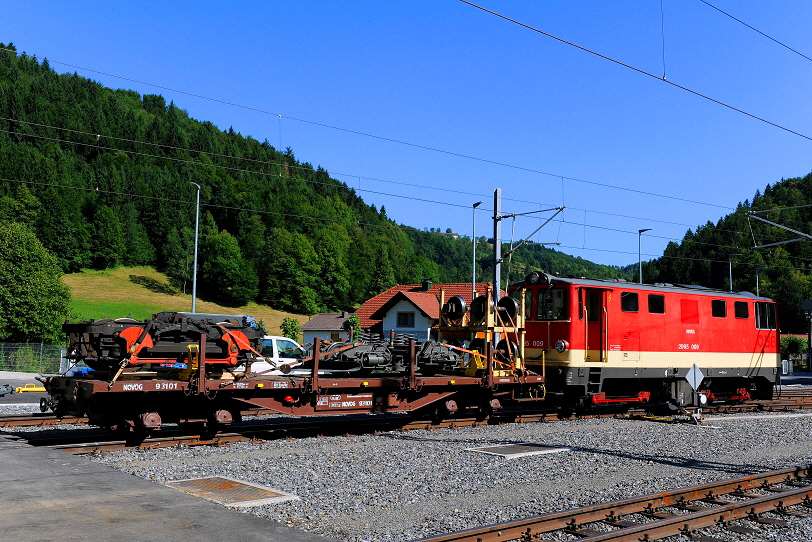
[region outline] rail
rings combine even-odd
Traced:
[[[800,505],[812,509],[812,467],[797,467],[729,480],[574,509],[423,539],[421,542],[485,542],[513,540],[535,540],[546,534],[557,531],[576,536],[584,542],[613,541],[635,542],[682,534],[690,537],[695,529],[716,525],[738,532],[756,532],[748,527],[729,525],[730,521],[745,519],[764,524],[785,525],[785,521],[762,516],[766,513],[788,516],[808,516],[788,508]],[[624,520],[623,516],[634,514],[636,518],[643,517],[652,520],[647,522]]]

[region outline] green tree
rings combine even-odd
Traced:
[[[281,229],[275,229],[270,232],[260,267],[261,273],[261,300],[277,308],[303,314],[311,314],[319,312],[322,306],[322,301],[317,293],[318,287],[317,283],[320,279],[320,269],[316,252],[306,236]]]
[[[353,341],[361,329],[360,318],[355,312],[346,319],[342,325],[342,328],[350,334],[350,340]]]
[[[368,292],[369,297],[376,295],[388,289],[396,284],[395,274],[389,258],[389,252],[386,245],[380,245],[375,254],[375,258],[372,273],[372,280]]]
[[[61,281],[62,271],[55,257],[47,251],[29,228],[19,223],[0,224],[0,340],[15,342],[39,341],[48,342],[58,342],[62,339],[61,326],[69,314],[70,291]]]
[[[187,293],[187,286],[192,279],[193,266],[194,236],[194,232],[191,228],[183,227],[180,231],[174,227],[169,230],[165,243],[162,246],[164,265],[164,269],[169,276],[176,281],[183,293]]]
[[[199,255],[199,282],[201,297],[208,297],[223,304],[230,306],[241,306],[254,299],[258,292],[258,278],[252,263],[246,260],[242,255],[237,239],[224,230],[218,233],[209,232],[200,240]]]
[[[122,225],[118,215],[108,206],[103,206],[97,211],[93,225],[92,250],[92,264],[94,268],[99,269],[112,268],[118,266],[126,247]]]
[[[280,326],[283,336],[294,340],[298,342],[300,337],[301,327],[300,323],[295,319],[289,317],[285,317],[282,322]]]

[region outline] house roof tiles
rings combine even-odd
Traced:
[[[356,312],[359,317],[361,329],[369,329],[382,322],[383,318],[390,303],[400,293],[408,299],[427,316],[435,319],[439,318],[440,312],[439,301],[440,291],[444,289],[446,301],[451,297],[459,295],[465,299],[466,303],[470,304],[472,297],[471,283],[463,283],[431,284],[429,290],[425,292],[422,284],[413,284],[397,285],[367,300]],[[476,283],[477,295],[483,295],[489,283]]]
[[[342,329],[342,326],[351,313],[331,313],[317,314],[302,326],[302,331],[337,331]]]

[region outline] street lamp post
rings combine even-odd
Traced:
[[[192,313],[196,312],[196,298],[197,276],[198,246],[199,211],[200,209],[200,187],[197,183],[191,182],[191,184],[195,185],[197,189],[196,200],[196,211],[195,228],[194,249],[193,272],[193,278],[192,301],[191,311]]]
[[[646,229],[642,229],[638,230],[638,259],[639,279],[639,283],[642,284],[643,282],[642,272],[641,253],[641,243],[642,233],[652,230],[649,228]]]
[[[732,258],[734,257],[741,256],[741,254],[729,254],[729,276],[730,288],[730,292],[733,292],[733,285],[732,266]]]
[[[483,201],[478,201],[472,205],[472,215],[473,213],[472,222],[472,289],[472,302],[476,295],[476,282],[475,278],[476,264],[476,246],[475,223],[475,211],[477,207],[483,203]]]

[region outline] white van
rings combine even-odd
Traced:
[[[264,374],[282,374],[281,365],[285,365],[291,368],[300,365],[305,352],[305,349],[295,341],[286,337],[278,336],[264,336],[261,340],[262,347],[261,354],[263,358],[253,363],[250,370],[254,373],[269,371]]]

